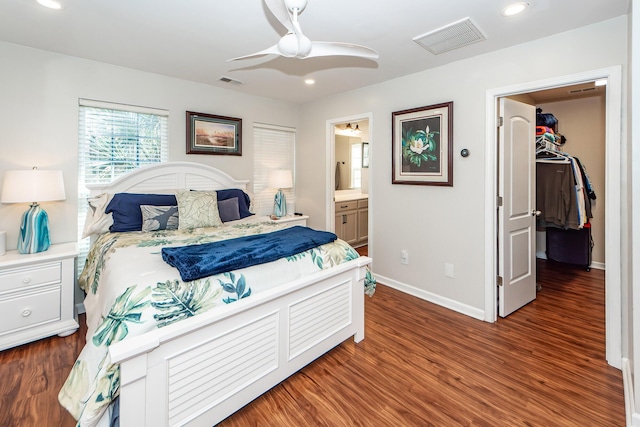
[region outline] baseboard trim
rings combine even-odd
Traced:
[[[400,291],[449,309],[479,320],[485,320],[485,314],[483,310],[463,304],[458,302],[407,284],[380,275],[376,273],[376,280],[380,283]]]
[[[626,425],[628,427],[640,427],[640,414],[635,412],[635,403],[633,381],[633,376],[631,370],[631,364],[628,358],[622,358],[622,372],[624,396],[625,403]]]

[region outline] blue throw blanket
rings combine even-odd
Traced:
[[[248,236],[204,244],[187,246],[162,248],[162,254],[163,260],[179,270],[181,277],[183,281],[190,281],[205,277],[255,265],[274,261],[281,258],[294,255],[336,240],[337,236],[333,233],[314,230],[307,227],[296,226],[269,233]]]

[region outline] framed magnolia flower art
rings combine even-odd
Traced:
[[[439,104],[400,111],[392,112],[392,184],[400,184],[453,186],[453,102]]]

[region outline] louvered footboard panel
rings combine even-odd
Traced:
[[[168,417],[170,426],[182,425],[192,419],[195,414],[199,414],[211,408],[228,397],[276,369],[278,364],[278,314],[274,313],[215,338],[203,345],[188,350],[168,360]]]
[[[351,290],[351,281],[346,281],[322,292],[290,305],[289,314],[290,339],[289,356],[290,360],[320,342],[337,331],[351,324],[353,315],[352,311]]]

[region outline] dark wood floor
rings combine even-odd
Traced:
[[[604,272],[597,270],[588,271],[542,261],[538,265],[539,283],[543,286],[536,300],[507,318],[491,324],[473,319],[380,285],[373,298],[366,298],[366,340],[356,345],[350,339],[222,422],[223,427],[244,426],[546,426],[625,426],[621,372],[606,364],[604,336]],[[84,332],[65,338],[54,337],[0,353],[0,426],[74,426],[74,421],[57,405],[57,393],[84,340]]]

